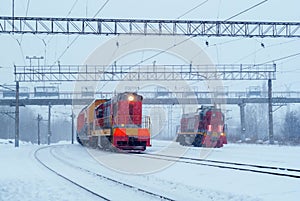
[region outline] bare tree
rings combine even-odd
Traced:
[[[250,104],[246,106],[246,115],[245,120],[246,118],[246,137],[251,139],[251,142],[256,142],[257,140],[261,140],[265,138],[267,135],[267,129],[266,122],[268,122],[267,119],[267,112],[266,105],[264,104]]]
[[[284,141],[288,142],[291,144],[299,144],[300,142],[300,124],[299,126],[300,121],[299,117],[295,111],[291,111],[286,113],[284,121],[282,130],[283,136]]]

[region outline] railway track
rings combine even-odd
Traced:
[[[73,168],[77,169],[95,177],[101,178],[118,185],[120,185],[120,187],[124,187],[134,191],[136,192],[137,191],[146,195],[161,199],[162,200],[166,200],[173,201],[174,199],[159,194],[154,192],[149,191],[145,189],[122,182],[98,173],[92,171],[75,165],[68,162],[62,158],[58,157],[53,151],[57,146],[64,146],[62,145],[53,145],[55,146],[47,147],[43,147],[38,149],[34,152],[34,156],[37,161],[46,168],[50,171],[54,173],[58,176],[78,187],[83,190],[94,195],[99,198],[103,199],[104,200],[112,200],[106,196],[100,194],[84,186],[62,174],[52,168],[44,162],[43,162],[41,158],[38,157],[38,152],[44,149],[50,149],[50,153],[54,158],[58,160],[62,163],[67,165]]]
[[[243,163],[233,162],[223,161],[194,158],[182,156],[173,156],[171,155],[142,153],[139,157],[145,157],[154,159],[163,160],[174,162],[186,163],[189,164],[207,166],[219,168],[237,170],[242,171],[253,172],[257,173],[274,175],[278,176],[296,178],[300,179],[300,169],[297,169],[280,167],[261,165]],[[269,171],[272,170],[274,171]],[[295,173],[297,174],[292,174]]]

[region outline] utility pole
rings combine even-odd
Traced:
[[[14,7],[15,7],[14,0],[12,0],[12,18],[13,16],[12,25],[12,31],[14,31],[14,14],[15,16],[14,11],[15,10]]]
[[[40,145],[40,123],[42,119],[42,117],[39,113],[37,118],[38,124],[38,137],[37,135],[38,139],[37,137],[38,141],[38,145]]]
[[[16,81],[16,99],[15,114],[15,147],[19,147],[19,83],[20,82]]]
[[[173,105],[170,105],[171,112],[170,113],[170,120],[171,124],[170,122],[170,128],[169,139],[172,139],[173,131],[173,123],[172,119],[173,117],[172,115],[173,111],[172,112],[173,107],[172,109]]]
[[[51,104],[49,101],[48,110],[48,145],[50,145],[51,131]]]
[[[268,81],[268,111],[269,127],[269,142],[270,144],[274,144],[273,131],[273,119],[272,102],[272,81],[270,78]]]
[[[71,127],[72,125],[71,133],[72,131],[71,138],[71,143],[74,144],[74,118],[75,116],[73,112],[73,108],[72,110],[72,114],[71,115],[72,121],[71,119],[72,123]]]

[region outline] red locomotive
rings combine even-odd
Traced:
[[[124,92],[117,95],[111,99],[107,100],[101,99],[94,100],[90,105],[82,109],[77,118],[77,140],[80,144],[93,147],[99,147],[103,149],[108,149],[117,148],[123,150],[130,150],[145,151],[146,146],[150,146],[150,123],[149,118],[145,118],[144,122],[142,122],[142,103],[143,97],[135,93]]]
[[[198,147],[221,147],[225,144],[227,144],[227,140],[225,131],[224,116],[220,109],[218,109],[214,106],[203,106],[197,109],[196,113],[183,114],[181,120],[180,130],[177,135],[177,141],[182,145],[192,145]]]

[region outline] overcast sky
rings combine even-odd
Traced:
[[[15,0],[15,16],[54,17],[88,17],[107,18],[156,19],[177,19],[210,20],[225,20],[263,1],[260,0],[210,0],[206,1],[192,0],[177,1],[171,0],[154,0],[150,1],[134,0],[59,0]],[[43,62],[46,64],[52,64],[59,59],[62,64],[83,64],[93,50],[114,36],[80,36],[71,46],[70,44],[76,36],[50,35],[32,35],[28,34],[24,35],[14,34],[15,35],[2,34],[0,37],[0,67],[0,84],[14,84],[13,68],[13,64],[22,65],[29,65],[29,61],[24,58],[27,56],[43,56],[46,58]],[[300,52],[300,39],[296,38],[262,38],[236,38],[224,37],[220,38],[212,37],[199,37],[192,40],[200,46],[208,55],[214,63],[231,63],[235,64],[246,63],[256,64],[274,60]],[[269,0],[257,7],[230,20],[233,21],[290,21],[300,22],[300,17],[299,11],[300,3],[296,0]],[[288,88],[300,91],[299,86],[300,65],[299,67],[300,56],[277,61],[277,80],[273,82],[274,91],[285,90]],[[0,16],[11,16],[12,12],[12,1],[6,0],[0,0]],[[235,90],[235,86],[242,84],[246,86],[262,85],[262,82],[254,81],[229,81],[224,83],[231,90]],[[147,52],[142,54],[152,55],[152,53]],[[204,2],[202,6],[197,6],[202,2]],[[163,61],[163,55],[159,56]],[[28,87],[34,87],[30,83]],[[208,47],[206,41],[210,43]]]

